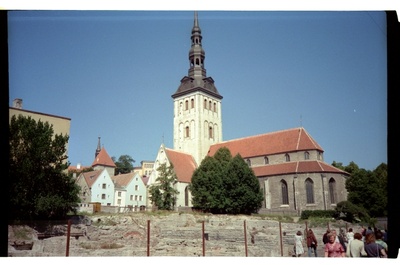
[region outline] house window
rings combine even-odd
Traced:
[[[265,156],[264,159],[264,164],[267,164],[265,165],[269,164],[269,160],[267,156]]]
[[[287,184],[285,180],[281,180],[281,195],[282,203],[283,205],[287,205],[289,204],[288,195],[288,188]]]
[[[130,199],[132,202],[133,199],[133,195],[130,195]]]
[[[104,182],[102,185],[103,190],[104,189],[106,189],[106,184]]]
[[[249,159],[247,159],[246,162],[247,163],[250,168],[251,166],[251,160]]]
[[[194,99],[191,99],[191,108],[194,108]]]
[[[121,192],[118,192],[118,197],[121,197]]]
[[[117,202],[118,205],[122,204],[121,203],[121,199],[118,199]]]
[[[209,130],[209,138],[212,139],[213,139],[213,129],[210,125]]]
[[[329,181],[329,191],[331,204],[336,204],[336,182],[332,177]]]
[[[187,137],[188,139],[189,135],[189,126],[186,126],[185,129],[185,137]]]
[[[135,191],[138,191],[139,189],[138,185],[135,185]]]
[[[139,200],[138,199],[138,195],[135,195],[135,201]]]
[[[307,204],[311,204],[315,203],[314,198],[314,193],[313,186],[314,184],[312,180],[308,178],[305,182],[306,190],[306,198]]]
[[[106,194],[102,194],[101,197],[102,199],[106,199]]]
[[[309,156],[310,156],[309,152],[305,151],[307,152],[304,152],[304,158],[305,160],[309,160]]]
[[[290,158],[289,154],[285,154],[285,160],[286,162],[290,162]]]
[[[188,187],[189,186],[185,187],[185,206],[189,206],[189,192]]]
[[[142,201],[142,195],[139,196],[139,201]]]

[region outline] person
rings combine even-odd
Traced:
[[[335,237],[335,241],[341,244],[344,250],[345,251],[346,251],[346,247],[345,242],[342,235],[343,234],[337,235],[337,233],[335,229],[332,229],[331,231],[332,235],[333,233]]]
[[[316,258],[317,256],[317,240],[311,228],[307,231],[307,239],[308,257],[311,257],[313,253]]]
[[[379,257],[385,258],[388,256],[387,255],[383,247],[375,242],[375,237],[374,233],[368,233],[370,234],[366,234],[365,238],[364,247],[366,254],[367,252],[367,257],[374,258],[381,258]]]
[[[383,247],[387,255],[388,251],[388,248],[387,243],[383,241],[383,234],[379,229],[375,234],[375,242]]]
[[[367,256],[367,254],[364,249],[364,242],[362,241],[362,237],[361,233],[358,233],[358,232],[354,234],[354,238],[353,239],[349,241],[346,252],[346,257],[352,257],[356,258],[360,257]]]
[[[295,253],[296,257],[300,257],[304,252],[303,245],[303,240],[302,233],[303,232],[299,231],[295,234]]]
[[[325,257],[345,257],[346,252],[345,251],[343,247],[340,243],[336,241],[336,234],[331,232],[332,233],[328,234],[328,238],[329,240],[327,244],[325,244],[324,253],[325,251]]]
[[[346,236],[348,244],[349,246],[350,242],[354,239],[354,233],[352,228],[349,228],[347,234],[346,232]]]
[[[331,229],[327,229],[326,231],[327,232],[323,234],[323,239],[322,240],[324,244],[327,244],[329,242],[328,235],[331,231],[329,230]]]

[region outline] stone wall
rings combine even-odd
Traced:
[[[292,254],[294,235],[298,230],[304,231],[306,224],[301,222],[286,223],[268,219],[258,216],[203,215],[195,214],[177,213],[161,216],[154,216],[143,213],[128,213],[130,214],[98,215],[90,216],[83,222],[71,225],[71,233],[83,235],[77,238],[71,237],[69,249],[69,256],[89,256],[93,257],[102,256],[147,256],[147,239],[150,234],[149,249],[149,256],[173,256],[196,257],[201,256],[216,257],[224,256],[235,257],[246,257],[246,248],[248,257],[290,257]],[[32,231],[31,239],[25,239],[26,243],[33,242],[32,250],[17,250],[11,246],[17,240],[15,231],[18,227],[9,227],[9,256],[19,257],[26,256],[66,256],[66,236],[57,236],[41,240],[37,239],[37,231]],[[312,227],[319,242],[318,254],[323,255],[322,244],[322,236],[327,227]],[[204,224],[204,250],[202,234]],[[358,227],[353,227],[354,231],[358,231]],[[340,227],[346,228],[343,222]],[[66,231],[67,225],[62,228]]]

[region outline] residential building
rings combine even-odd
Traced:
[[[114,197],[114,201],[113,206],[120,206],[120,211],[130,211],[134,210],[136,211],[140,209],[140,207],[145,207],[147,199],[147,192],[146,187],[143,181],[141,176],[137,173],[132,172],[125,174],[120,174],[110,177],[114,183],[115,191]]]

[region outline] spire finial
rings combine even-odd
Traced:
[[[101,150],[101,148],[100,139],[101,138],[99,135],[98,139],[98,143],[97,148],[95,152],[95,159]]]
[[[198,18],[197,11],[194,11],[194,27],[199,27],[198,22]]]

